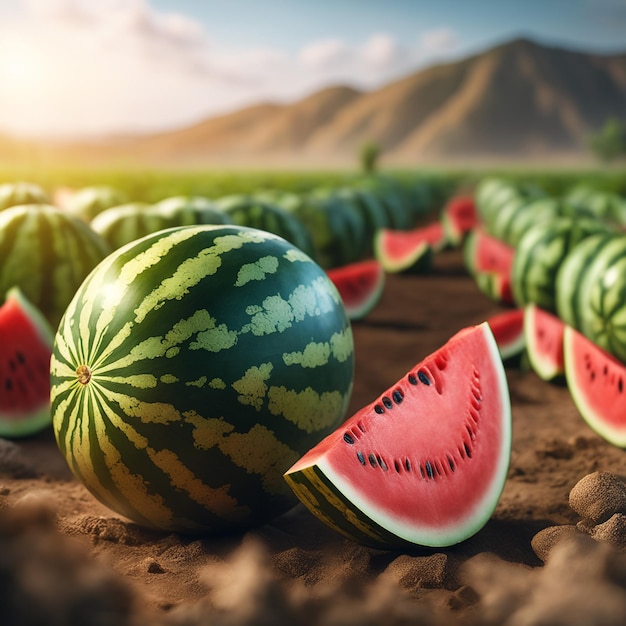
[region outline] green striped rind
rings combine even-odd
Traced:
[[[579,295],[579,327],[582,333],[597,345],[624,362],[626,362],[626,236],[616,236],[605,243],[591,263],[582,283]]]
[[[297,472],[287,473],[284,477],[288,485],[310,512],[326,525],[349,539],[365,545],[376,547],[387,548],[394,545],[412,545],[394,534],[388,531],[358,509],[332,482],[316,464]]]
[[[528,229],[540,223],[545,224],[559,216],[561,212],[560,202],[553,198],[537,198],[530,200],[523,206],[519,212],[513,215],[503,236],[506,243],[513,247],[517,247],[521,239]]]
[[[361,259],[361,253],[365,246],[365,226],[359,209],[353,203],[342,200],[333,190],[321,189],[304,195],[301,205],[294,210],[294,214],[301,220],[310,234],[314,251],[314,259],[325,269],[329,269],[343,266]]]
[[[514,218],[524,211],[529,200],[520,195],[515,195],[510,197],[499,207],[488,225],[488,231],[490,235],[508,244],[507,233]]]
[[[109,208],[98,214],[91,222],[91,227],[106,240],[112,250],[118,249],[124,245],[149,234],[168,228],[179,226],[207,224],[227,224],[232,223],[227,214],[214,206],[207,200],[204,203],[199,199],[181,197],[168,199],[154,205],[149,205],[145,203],[131,203]]]
[[[109,208],[104,210],[94,217],[90,224],[94,231],[101,235],[107,242],[111,249],[114,250],[149,233],[162,229],[163,220],[156,216],[150,216],[146,212],[149,205],[145,203],[130,203]]]
[[[468,272],[472,275],[476,272],[476,262],[477,248],[481,234],[480,228],[473,228],[468,232],[463,245],[463,259],[464,265]]]
[[[167,530],[216,530],[259,523],[291,507],[295,501],[281,474],[343,419],[350,398],[354,365],[352,330],[336,289],[317,264],[288,242],[267,232],[232,226],[180,227],[145,237],[109,255],[86,280],[68,308],[57,334],[51,367],[53,423],[58,445],[73,472],[102,503],[140,523]],[[76,371],[83,364],[92,371],[89,384],[80,384]]]
[[[107,185],[95,185],[82,188],[72,195],[68,201],[66,209],[71,213],[77,216],[87,222],[91,222],[99,213],[109,208],[121,205],[127,202],[126,198],[122,192],[111,186]]]
[[[298,216],[277,205],[257,200],[254,196],[247,196],[238,194],[215,199],[215,206],[226,214],[229,223],[262,230],[278,235],[297,247],[313,258],[315,253],[310,233]]]
[[[109,248],[101,237],[80,219],[50,205],[24,205],[0,211],[0,297],[15,285],[19,286],[28,300],[42,312],[53,328],[57,327],[63,313],[83,279],[108,252]]]
[[[581,328],[579,319],[581,308],[586,306],[586,302],[580,298],[580,290],[586,273],[594,260],[609,240],[616,235],[612,233],[608,234],[602,233],[587,237],[574,246],[567,254],[557,273],[555,285],[556,295],[556,311],[558,316],[567,324],[577,329]]]
[[[522,306],[532,303],[551,313],[556,313],[556,275],[567,254],[576,244],[592,234],[612,232],[608,225],[595,220],[560,217],[549,223],[540,223],[530,228],[521,239],[515,253],[512,270],[512,288],[515,302]]]
[[[484,225],[489,229],[498,212],[499,208],[512,199],[520,196],[519,190],[510,182],[503,179],[490,177],[482,180],[478,185],[475,193],[476,207],[479,215]]]
[[[233,223],[226,213],[217,207],[213,201],[202,196],[175,196],[164,199],[149,207],[148,212],[160,217],[164,224],[163,228],[167,228],[179,226],[209,224],[228,224]]]
[[[511,292],[511,286],[509,277],[499,272],[493,271],[475,271],[474,276],[475,282],[480,292],[492,300],[496,302],[508,305],[514,304]]]
[[[39,185],[28,182],[17,182],[15,183],[7,183],[0,185],[0,211],[15,206],[30,204],[43,204],[49,202],[48,194]]]

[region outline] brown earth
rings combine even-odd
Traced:
[[[623,451],[601,440],[581,419],[565,386],[543,382],[531,371],[509,365],[507,369],[513,412],[513,449],[507,483],[493,518],[472,538],[456,546],[437,550],[387,551],[362,547],[333,533],[300,506],[271,523],[245,533],[215,538],[156,533],[127,522],[98,503],[70,474],[55,445],[51,431],[26,441],[0,441],[0,623],[5,624],[143,625],[384,624],[458,625],[626,624],[626,518],[619,513],[626,505],[626,458]],[[368,403],[462,327],[480,322],[501,309],[482,295],[464,272],[459,252],[442,252],[430,274],[422,276],[389,276],[381,303],[367,319],[354,325],[357,370],[351,410]],[[568,494],[584,478],[575,490],[570,507]]]

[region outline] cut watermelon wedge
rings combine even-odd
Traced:
[[[410,272],[417,273],[430,269],[434,254],[445,248],[446,240],[443,224],[438,220],[427,225],[410,230],[398,230],[386,228],[379,229],[375,235],[374,242],[375,257],[387,272],[392,273]]]
[[[487,321],[493,333],[503,361],[508,362],[515,360],[523,354],[525,348],[524,325],[524,308],[518,308],[504,311],[489,317]]]
[[[0,436],[9,438],[28,436],[40,431],[51,423],[50,405],[50,361],[54,338],[52,330],[47,321],[33,304],[28,301],[19,288],[15,287],[8,291],[5,301],[0,310]]]
[[[566,382],[572,398],[580,414],[591,428],[607,441],[619,447],[626,448],[626,366],[620,361],[570,326],[566,326],[563,339]]]
[[[467,233],[471,231],[477,224],[477,214],[474,199],[470,196],[455,196],[448,201],[442,210],[440,218],[442,222],[447,241],[451,245],[456,246],[460,244]]]
[[[515,253],[514,249],[498,239],[487,234],[481,228],[476,228],[469,233],[464,246],[464,260],[466,268],[474,278],[480,291],[496,302],[509,305],[514,304],[511,282],[512,269]]]
[[[558,381],[563,379],[564,371],[563,339],[565,326],[564,322],[558,317],[532,303],[524,307],[524,331],[529,363],[538,376],[546,381]]]
[[[486,322],[459,332],[442,347],[419,363],[400,380],[307,453],[285,473],[285,478],[295,493],[314,515],[333,529],[354,540],[369,545],[388,547],[410,544],[434,547],[449,546],[465,540],[480,530],[491,517],[502,492],[509,464],[511,443],[511,411],[507,382],[500,354],[489,326]]]
[[[378,303],[384,290],[385,278],[385,272],[381,264],[376,260],[368,260],[349,264],[338,268],[328,269],[327,274],[341,295],[349,320],[358,320],[367,316],[375,307]]]

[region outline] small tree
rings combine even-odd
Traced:
[[[626,123],[618,118],[610,118],[605,123],[601,130],[590,138],[590,146],[594,153],[604,162],[608,163],[620,158],[626,156]]]
[[[373,141],[368,141],[361,147],[360,156],[361,169],[367,174],[371,174],[376,170],[381,150],[379,144]]]

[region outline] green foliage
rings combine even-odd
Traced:
[[[626,123],[620,119],[616,118],[610,118],[605,123],[601,130],[592,136],[589,143],[592,150],[600,160],[606,163],[612,162],[620,158],[626,157]]]
[[[373,141],[369,141],[362,146],[360,152],[360,162],[362,171],[366,174],[371,174],[376,170],[381,151],[379,144]]]

